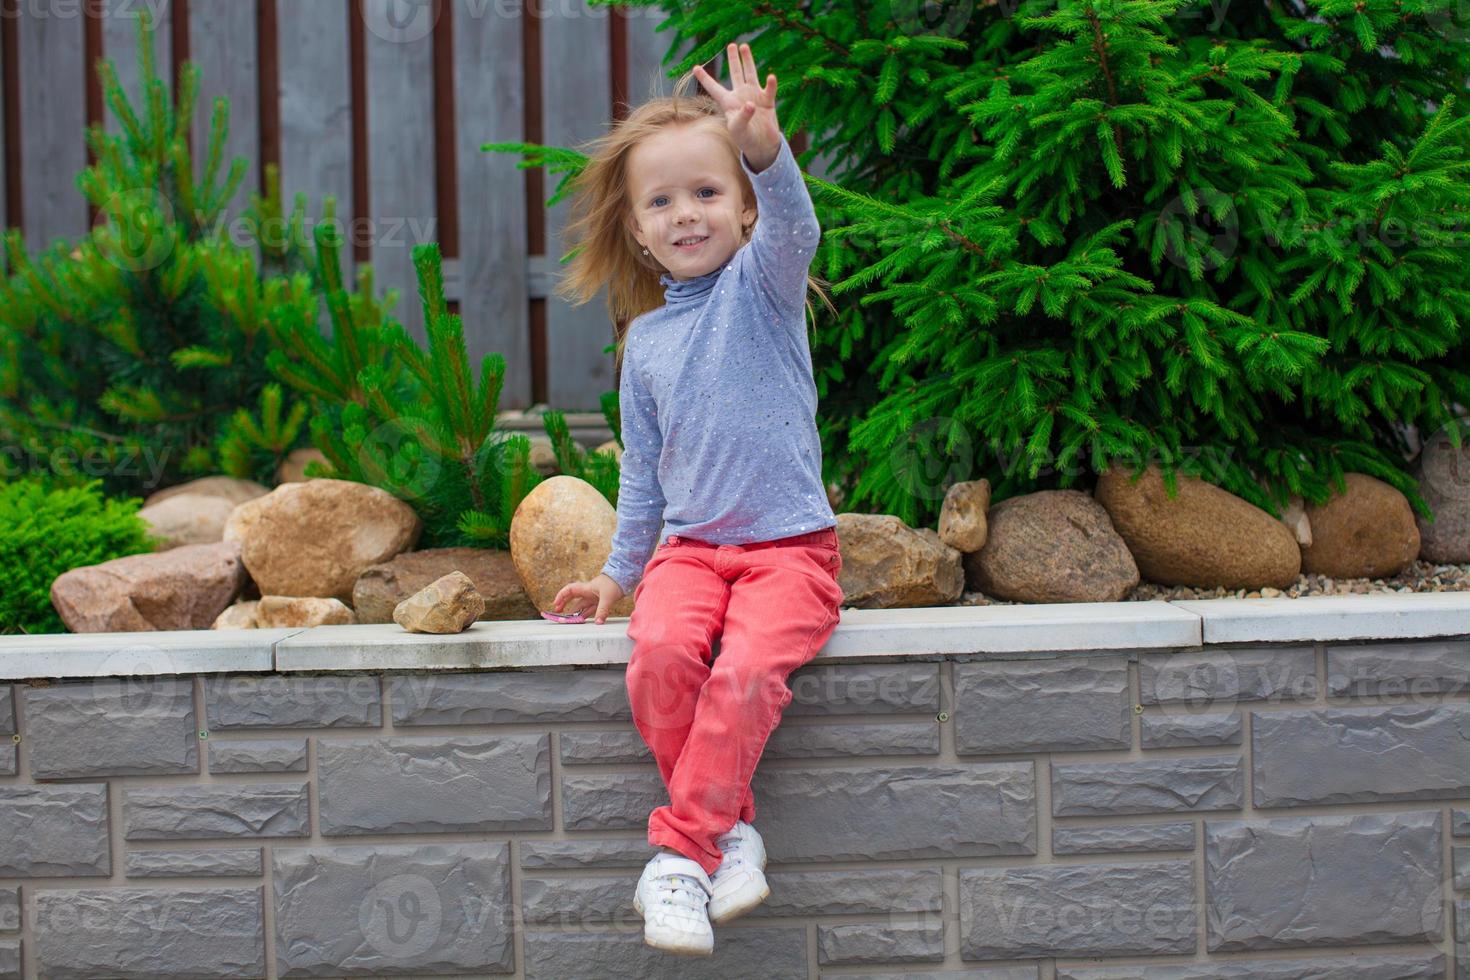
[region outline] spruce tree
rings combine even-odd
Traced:
[[[1453,0],[1097,0],[961,2],[814,0],[798,7],[745,0],[695,5],[663,0],[667,26],[670,77],[717,56],[731,37],[750,41],[760,71],[778,74],[778,113],[787,132],[813,135],[803,165],[822,152],[834,162],[826,180],[808,177],[824,232],[813,270],[832,280],[842,315],[822,322],[814,352],[827,478],[845,486],[845,508],[893,513],[912,523],[931,523],[951,482],[988,477],[996,499],[1037,489],[1084,486],[1110,466],[1160,462],[1170,483],[1177,467],[1278,513],[1289,492],[1321,504],[1350,469],[1386,479],[1428,515],[1405,464],[1407,426],[1428,434],[1448,425],[1458,440],[1470,391],[1465,338],[1470,301],[1464,282],[1470,132],[1463,98],[1470,58]]]
[[[98,478],[108,494],[138,494],[228,467],[222,453],[237,406],[257,403],[271,379],[260,309],[264,285],[273,275],[301,267],[303,207],[283,216],[273,173],[267,196],[254,195],[238,229],[248,244],[238,245],[224,218],[247,168],[243,157],[224,164],[229,112],[227,100],[216,99],[208,131],[200,135],[206,158],[198,171],[186,137],[199,89],[199,71],[191,63],[181,67],[174,101],[154,69],[148,14],[141,13],[138,29],[140,88],[133,98],[121,88],[110,60],[97,64],[107,106],[120,125],[116,134],[92,125],[85,134],[96,161],[77,177],[78,188],[99,211],[96,226],[76,243],[58,241],[32,259],[15,229],[4,236],[10,275],[0,283],[0,437],[12,451],[7,470],[45,473],[66,485]],[[276,459],[245,459],[235,452],[229,457],[250,467],[234,474],[273,483]]]

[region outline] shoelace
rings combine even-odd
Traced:
[[[724,860],[729,862],[732,866],[743,862],[743,858],[740,854],[741,839],[731,836],[718,838],[717,843],[724,854]]]
[[[686,874],[670,872],[657,877],[661,880],[668,879],[670,883],[666,889],[673,893],[684,891],[692,896],[704,894],[704,890],[698,880]],[[681,887],[673,882],[681,880],[687,882],[689,887]],[[670,904],[670,899],[664,896],[663,903]]]

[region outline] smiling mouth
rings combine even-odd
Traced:
[[[683,251],[691,251],[699,247],[703,242],[707,240],[708,236],[689,236],[690,244],[683,244],[684,238],[674,243],[675,247]]]

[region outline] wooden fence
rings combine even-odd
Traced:
[[[30,250],[86,232],[90,211],[74,180],[88,162],[83,127],[106,118],[94,64],[99,57],[113,58],[125,86],[135,91],[137,19],[144,9],[154,18],[156,59],[171,79],[185,58],[201,66],[202,88],[192,137],[197,150],[216,95],[231,100],[229,152],[250,162],[245,188],[259,187],[264,165],[278,163],[286,197],[305,191],[314,218],[325,195],[334,195],[357,261],[371,261],[380,287],[401,291],[396,313],[413,334],[425,338],[409,250],[420,241],[439,241],[445,254],[446,287],[463,318],[471,363],[493,350],[505,355],[508,369],[500,408],[523,408],[537,401],[568,411],[597,409],[599,395],[614,387],[612,356],[602,351],[614,336],[603,298],[574,309],[550,293],[567,205],[543,208],[554,184],[539,170],[518,170],[516,155],[480,151],[484,142],[518,140],[570,147],[599,134],[627,108],[670,86],[659,65],[671,35],[654,33],[664,14],[656,8],[592,8],[583,0],[0,0],[0,76],[4,107],[1,223],[22,228]]]

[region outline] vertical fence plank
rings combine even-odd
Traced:
[[[351,88],[348,25],[352,14],[348,0],[277,0],[279,69],[281,183],[283,196],[288,210],[298,192],[306,194],[308,220],[320,220],[326,196],[335,197],[335,214],[344,231],[344,243],[350,242],[353,213]],[[349,244],[343,244],[344,275],[351,276],[352,252]]]
[[[627,23],[628,67],[628,88],[630,105],[634,107],[651,98],[671,94],[674,81],[665,76],[672,66],[661,63],[675,36],[671,29],[656,34],[656,28],[669,18],[667,12],[656,6],[623,8]],[[678,57],[682,57],[689,47],[688,43],[681,45]]]
[[[363,0],[367,106],[369,209],[372,242],[371,259],[378,287],[399,289],[399,301],[393,312],[408,332],[425,344],[427,339],[412,261],[411,246],[436,238],[433,77],[433,31],[436,10],[432,0]]]
[[[8,230],[10,226],[10,218],[7,212],[8,187],[6,168],[6,128],[4,119],[0,117],[0,230]],[[0,116],[4,116],[5,103],[5,45],[0,41]],[[8,264],[1,249],[0,252],[0,274],[8,274]],[[10,12],[7,8],[0,7],[0,16],[8,16]]]
[[[527,238],[524,172],[516,168],[517,155],[480,151],[483,142],[523,140],[524,81],[521,45],[522,11],[509,15],[503,5],[476,0],[454,0],[454,50],[461,289],[460,306],[471,364],[476,366],[484,355],[495,350],[505,357],[506,371],[499,409],[524,408],[530,406],[532,373],[527,294]]]
[[[171,8],[171,0],[152,0],[148,4],[130,3],[114,0],[107,6],[101,25],[103,41],[103,56],[114,63],[120,84],[137,114],[142,117],[146,105],[141,85],[142,69],[138,61],[138,24],[141,14],[145,9],[153,18],[150,34],[154,52],[153,67],[156,75],[163,80],[168,91],[173,92]],[[104,103],[104,125],[108,133],[118,133],[122,129],[110,106]]]
[[[608,7],[589,7],[584,0],[558,0],[542,21],[542,86],[544,107],[543,142],[554,146],[576,146],[605,132],[611,115],[607,94],[610,69]],[[550,353],[547,373],[548,401],[553,407],[568,411],[597,411],[601,392],[614,388],[613,355],[602,351],[614,339],[613,324],[607,310],[605,289],[590,301],[576,308],[549,291],[546,301],[547,348]],[[565,200],[549,211],[546,216],[547,268],[553,284],[565,273],[558,261],[567,248],[561,237],[570,204]],[[560,176],[547,175],[546,188],[548,198]]]
[[[78,238],[88,230],[88,204],[73,180],[86,165],[85,124],[84,21],[77,8],[61,4],[22,4],[16,25],[20,68],[20,112],[23,137],[20,150],[22,187],[27,205],[24,216],[27,246],[32,253],[47,246],[57,237]]]
[[[197,172],[201,172],[207,158],[209,125],[215,98],[222,96],[229,100],[229,131],[220,173],[222,179],[234,157],[243,157],[248,163],[246,174],[226,214],[231,220],[247,207],[250,192],[259,188],[259,67],[257,25],[257,0],[191,0],[189,11],[189,59],[200,67],[200,95],[196,108],[192,143]]]

